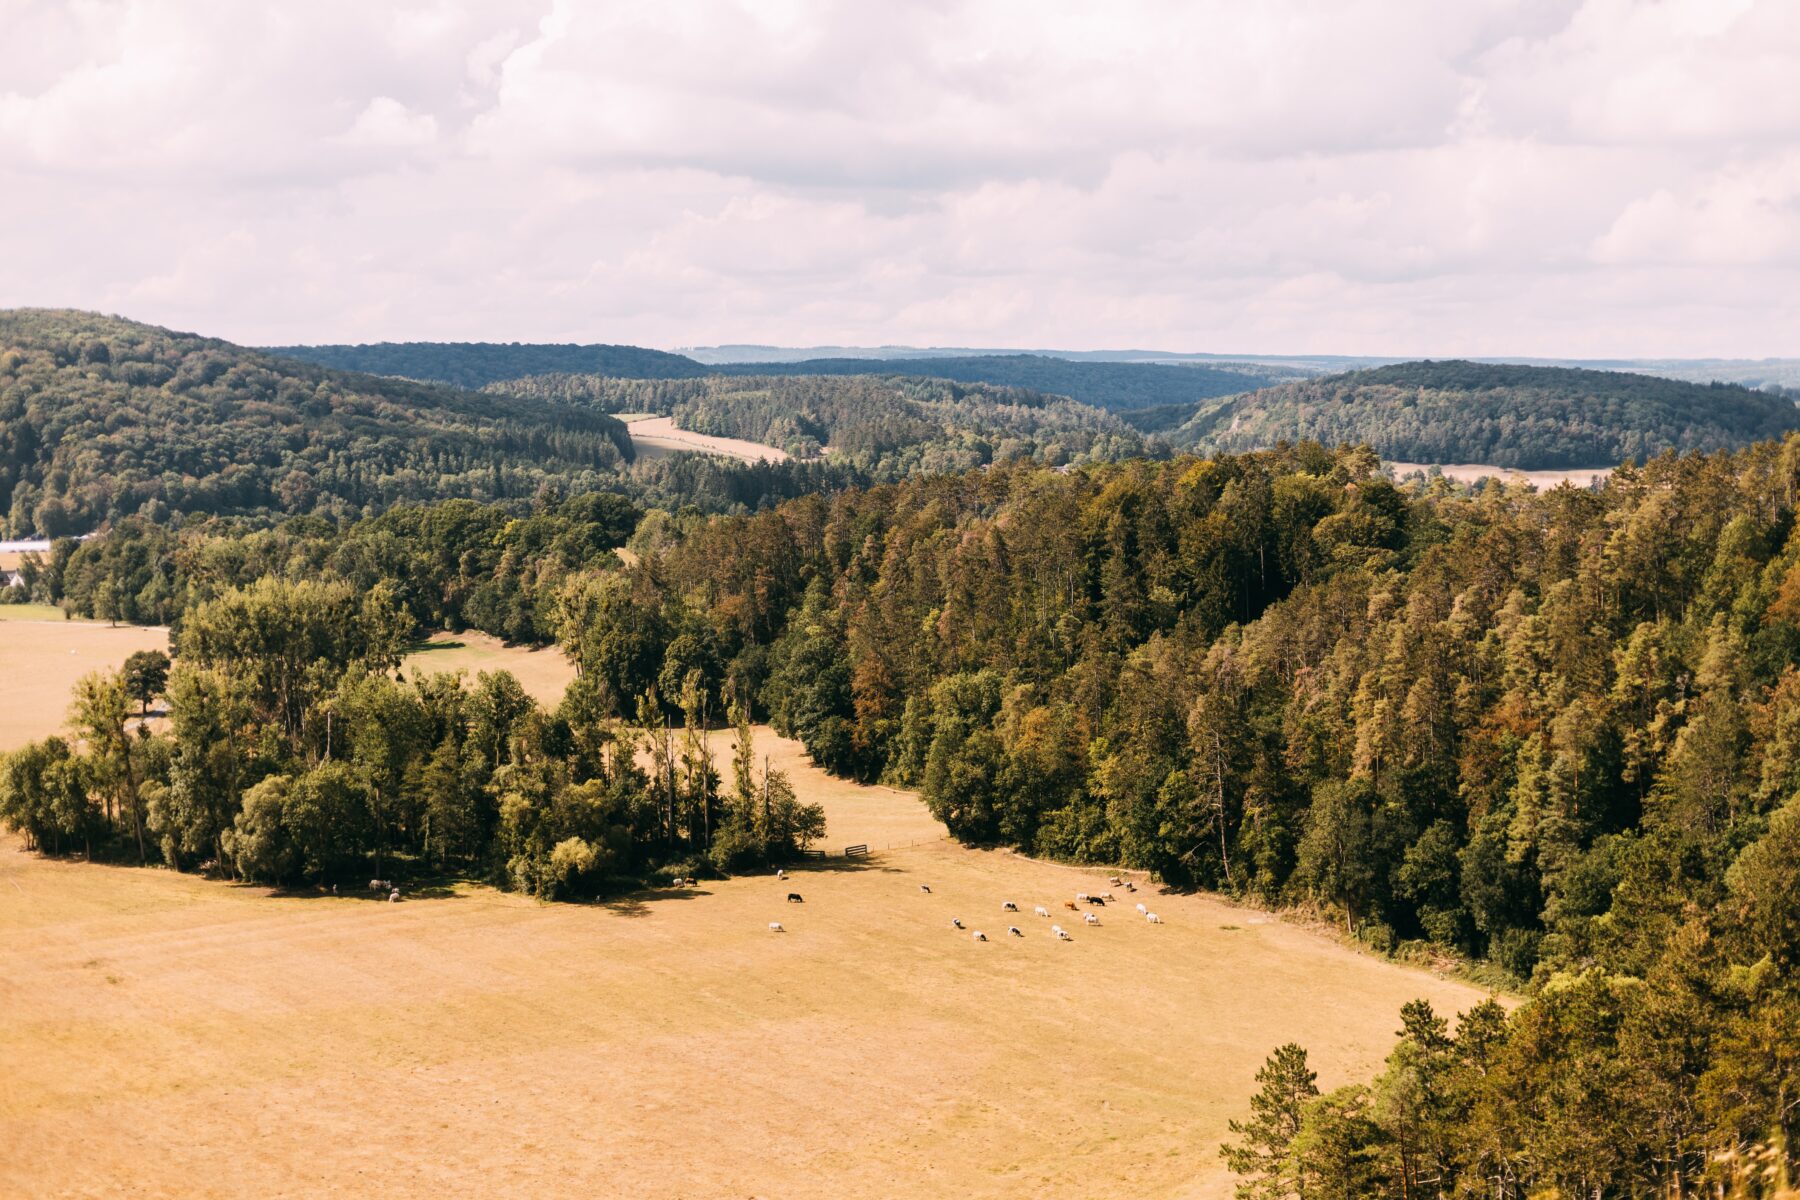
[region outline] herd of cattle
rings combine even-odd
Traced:
[[[1119,903],[1112,891],[1096,893],[1078,892],[1073,901],[1063,901],[1063,908],[1082,915],[1086,925],[1097,926],[1101,923],[1098,913],[1090,910],[1107,907],[1108,902]],[[973,942],[985,942],[989,940],[983,931],[968,929],[960,918],[952,916],[949,921],[954,930],[970,932]],[[1162,919],[1142,902],[1136,902],[1135,909],[1150,924],[1160,924]],[[1109,886],[1131,893],[1137,890],[1133,883],[1115,876],[1109,880]],[[1072,935],[1059,924],[1053,923],[1050,928],[1052,936],[1060,941],[1073,941]],[[1021,910],[1012,900],[1002,900],[1001,908],[1002,913],[1017,913]],[[1047,906],[1035,905],[1034,912],[1037,917],[1047,919],[1052,915]],[[787,903],[805,903],[801,893],[791,891],[787,893]],[[1016,925],[1007,925],[1007,935],[1023,938],[1026,934]],[[770,921],[769,930],[775,933],[787,932],[780,921]],[[919,884],[919,891],[924,894],[932,894],[929,885]],[[777,871],[777,879],[787,879],[786,871]],[[1090,911],[1083,912],[1081,905],[1089,906]]]

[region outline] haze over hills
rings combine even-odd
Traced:
[[[1734,448],[1800,428],[1800,410],[1785,396],[1729,384],[1698,384],[1624,372],[1449,361],[1404,363],[1287,384],[1209,404],[1128,414],[1128,421],[1184,450],[1239,452],[1287,441],[1316,440],[1328,445],[1366,443],[1386,458],[1425,463],[1480,463],[1528,470],[1608,466],[1626,459],[1642,460],[1668,449],[1680,452]]]

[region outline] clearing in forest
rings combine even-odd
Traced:
[[[507,670],[516,677],[524,691],[546,708],[554,708],[560,701],[568,683],[575,678],[575,667],[557,646],[538,648],[509,645],[491,635],[472,630],[459,633],[435,633],[422,645],[406,656],[402,663],[402,671],[410,678],[418,673],[466,672],[472,682],[481,671]]]
[[[747,440],[702,434],[678,428],[672,417],[662,416],[636,417],[628,423],[628,433],[640,452],[649,451],[648,456],[688,451],[734,458],[753,463],[762,461],[777,462],[784,461],[790,456],[783,450]]]
[[[1392,1046],[1401,1003],[1423,995],[1448,1013],[1479,1001],[1476,989],[1363,956],[1321,936],[1204,896],[1159,895],[1147,884],[1087,926],[1061,903],[1106,885],[1103,875],[955,845],[911,793],[833,780],[811,766],[797,745],[758,728],[755,749],[828,810],[830,861],[805,869],[627,896],[606,903],[546,905],[472,884],[395,905],[356,895],[282,895],[173,873],[41,860],[0,839],[0,1147],[0,1195],[281,1196],[378,1193],[384,1197],[961,1195],[966,1197],[1229,1196],[1215,1153],[1268,1051],[1289,1039],[1308,1045],[1325,1088],[1368,1075]],[[859,841],[875,848],[868,861],[835,857]],[[1164,919],[1152,927],[1131,906],[1140,898]]]

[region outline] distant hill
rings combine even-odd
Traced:
[[[344,345],[267,347],[268,353],[347,370],[448,384],[474,390],[498,381],[553,372],[605,375],[628,378],[691,378],[709,373],[709,367],[681,355],[627,345],[408,342]]]
[[[958,358],[938,357],[880,361],[863,358],[818,359],[785,363],[764,362],[717,365],[710,369],[727,375],[903,375],[1021,388],[1066,397],[1106,411],[1118,412],[1233,395],[1294,377],[1295,371],[1239,364],[1230,369],[1209,366],[1083,361],[1037,355],[994,355]]]
[[[1160,443],[1149,442],[1115,415],[1064,397],[1018,388],[896,374],[846,376],[715,375],[692,380],[631,380],[589,375],[542,375],[490,385],[490,391],[563,403],[587,403],[607,412],[653,412],[672,416],[678,427],[699,433],[743,439],[778,447],[803,460],[827,454],[828,460],[875,481],[979,468],[997,461],[1030,458],[1057,466],[1167,454]]]
[[[402,501],[465,496],[480,499],[532,496],[540,483],[553,478],[568,490],[614,482],[633,453],[622,423],[587,406],[558,405],[334,370],[210,339],[82,311],[0,310],[0,537],[55,536],[88,531],[104,521],[142,511],[159,519],[173,513],[358,515]]]
[[[1179,449],[1238,452],[1306,438],[1327,444],[1367,443],[1385,458],[1426,463],[1480,463],[1528,470],[1578,468],[1648,458],[1671,448],[1679,452],[1735,447],[1800,428],[1800,414],[1791,399],[1734,385],[1688,383],[1635,373],[1449,361],[1400,364],[1280,385],[1194,409],[1185,422],[1171,424],[1179,412],[1145,413],[1139,428],[1160,434]]]

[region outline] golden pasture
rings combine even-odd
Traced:
[[[1228,1196],[1215,1151],[1269,1049],[1291,1038],[1309,1047],[1324,1087],[1367,1076],[1391,1047],[1400,1004],[1419,995],[1450,1011],[1480,999],[1475,989],[1358,954],[1327,938],[1206,896],[1139,893],[1165,922],[1151,927],[1125,902],[1087,928],[1061,902],[1105,884],[1101,874],[956,846],[908,792],[855,786],[812,769],[798,745],[759,728],[755,748],[828,809],[828,849],[870,842],[874,858],[619,898],[609,903],[545,905],[476,885],[395,905],[352,895],[284,895],[160,871],[41,860],[0,838],[0,1196],[463,1197]],[[1046,904],[1075,940],[1057,942],[1034,905]],[[990,937],[985,945],[950,927],[953,916]]]

